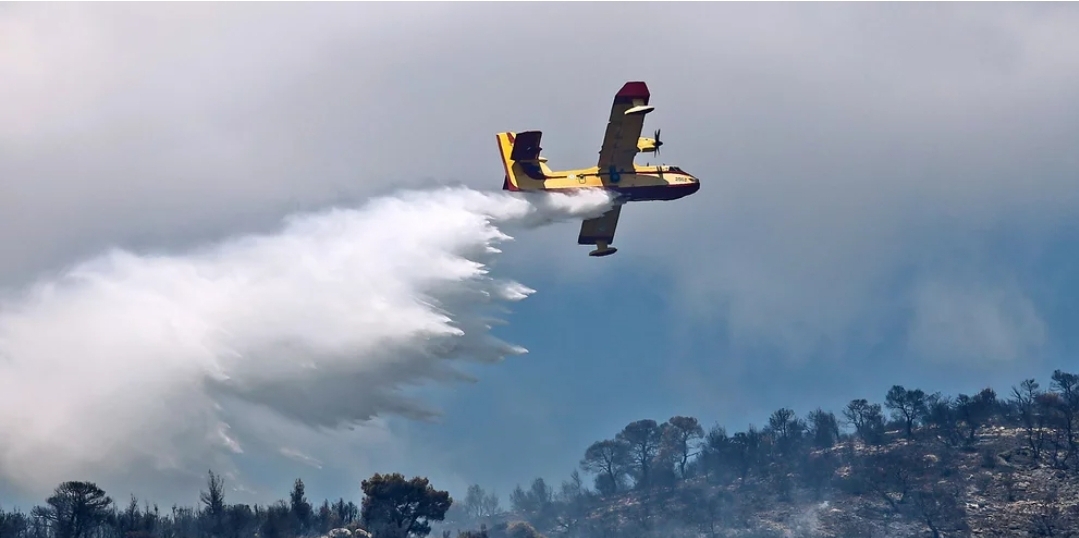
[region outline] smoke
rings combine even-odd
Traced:
[[[830,501],[825,501],[818,503],[814,503],[806,505],[803,510],[792,515],[790,524],[790,528],[784,530],[783,537],[788,538],[811,537],[821,535],[822,526],[820,517],[822,512],[829,510],[830,506]]]
[[[502,229],[533,227],[560,220],[593,217],[611,206],[606,193],[524,195],[446,187],[439,190],[406,192],[371,200],[359,209],[332,209],[288,218],[277,234],[235,238],[182,254],[140,254],[114,249],[0,302],[0,482],[9,481],[22,489],[44,491],[71,477],[105,477],[137,474],[204,473],[208,462],[228,461],[251,445],[269,445],[278,456],[322,466],[319,454],[305,455],[278,437],[349,428],[389,413],[422,420],[436,413],[406,391],[425,382],[449,382],[467,378],[455,366],[462,361],[495,362],[527,351],[490,335],[499,304],[524,299],[534,291],[515,281],[495,278],[487,270],[498,243],[512,239]]]

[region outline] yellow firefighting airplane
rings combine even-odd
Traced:
[[[578,240],[579,245],[595,245],[589,256],[607,256],[618,251],[609,245],[613,240],[622,205],[631,201],[675,200],[698,192],[700,185],[698,179],[675,166],[638,166],[633,162],[637,153],[657,153],[661,143],[658,129],[653,138],[640,137],[645,115],[655,108],[648,105],[650,94],[645,82],[633,81],[626,83],[615,96],[597,165],[591,168],[560,171],[552,171],[540,153],[541,131],[507,132],[496,134],[506,174],[503,189],[511,191],[568,191],[584,188],[601,188],[615,194],[615,206],[601,216],[583,221]]]

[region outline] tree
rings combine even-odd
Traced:
[[[1052,382],[1051,387],[1059,393],[1062,401],[1061,410],[1061,421],[1067,446],[1066,459],[1075,456],[1079,450],[1079,439],[1077,439],[1077,420],[1079,420],[1079,375],[1064,372],[1060,370],[1055,370],[1051,377]]]
[[[479,518],[485,494],[481,486],[477,484],[473,484],[468,487],[462,506],[468,518]]]
[[[485,517],[490,517],[498,515],[501,511],[499,496],[493,490],[485,495],[481,504],[481,515]]]
[[[860,488],[873,493],[889,505],[894,512],[898,513],[914,483],[914,475],[919,471],[918,461],[915,455],[904,448],[885,452],[873,453],[858,457],[852,463],[850,477]]]
[[[722,530],[724,516],[731,502],[731,494],[724,490],[712,491],[708,488],[697,485],[687,486],[681,490],[678,514],[682,520],[693,526],[699,535],[714,537],[719,536]]]
[[[336,519],[343,525],[347,525],[357,520],[359,516],[359,508],[351,501],[346,502],[342,497],[332,506]]]
[[[582,529],[591,512],[591,507],[588,502],[590,495],[579,473],[574,470],[568,480],[563,480],[558,497],[559,509],[555,511],[553,528],[563,536],[578,536],[582,535]]]
[[[578,472],[575,469],[571,474],[568,480],[564,480],[561,485],[559,497],[564,502],[577,502],[587,495],[588,491],[581,478]]]
[[[0,537],[14,537],[21,536],[28,531],[30,526],[28,518],[24,514],[17,510],[10,512],[6,512],[0,507]]]
[[[969,530],[966,520],[966,512],[963,504],[960,499],[961,494],[958,486],[946,486],[935,483],[922,486],[910,492],[911,501],[910,509],[915,517],[923,522],[932,534],[933,538],[941,538],[947,533],[960,532]]]
[[[259,538],[290,538],[294,536],[291,521],[291,513],[289,505],[283,501],[278,501],[264,509],[259,530]]]
[[[630,460],[628,443],[620,440],[605,440],[593,443],[586,451],[584,457],[580,463],[581,469],[598,475],[596,483],[597,489],[603,494],[610,494],[617,493],[627,472]]]
[[[856,399],[851,401],[843,412],[846,419],[854,427],[857,434],[865,443],[875,445],[884,441],[884,424],[883,415],[880,404],[870,404],[864,399]]]
[[[616,435],[616,440],[622,441],[628,445],[630,462],[636,475],[638,487],[647,487],[650,483],[653,462],[658,453],[661,441],[661,431],[655,420],[645,419],[632,422]]]
[[[805,424],[796,415],[794,411],[788,408],[781,408],[770,415],[768,428],[775,436],[776,445],[781,453],[785,455],[796,446],[802,435],[805,429]]]
[[[831,448],[838,441],[840,432],[837,419],[832,412],[826,412],[819,408],[809,413],[807,420],[809,430],[809,434],[814,446],[818,448]]]
[[[235,504],[227,506],[226,511],[226,525],[228,538],[244,538],[253,534],[253,530],[258,521],[254,510],[249,505],[243,504]]]
[[[554,490],[548,486],[543,478],[535,478],[527,492],[518,485],[511,494],[510,499],[513,511],[526,516],[528,520],[535,522],[544,527],[551,520],[554,497]]]
[[[1065,462],[1060,459],[1060,449],[1066,446],[1066,441],[1062,441],[1061,437],[1066,438],[1068,433],[1067,416],[1067,405],[1060,393],[1052,391],[1040,393],[1036,398],[1037,416],[1037,433],[1040,443],[1044,444],[1047,439],[1052,441],[1047,448],[1053,450],[1049,454],[1053,465],[1061,465]],[[1064,459],[1067,460],[1067,452]]]
[[[226,506],[224,498],[224,483],[222,478],[214,473],[210,469],[208,480],[208,491],[200,491],[200,500],[203,505],[203,512],[208,519],[209,529],[210,536],[217,538],[223,537],[225,532],[225,518]]]
[[[124,537],[137,535],[142,518],[137,499],[133,494],[126,508],[122,510],[117,510],[114,517],[113,524],[117,534]],[[0,537],[7,536],[0,530]]]
[[[526,491],[518,484],[510,494],[510,506],[512,511],[519,513],[527,514],[533,511],[531,499]]]
[[[665,430],[664,443],[675,457],[675,461],[678,467],[680,478],[687,478],[686,469],[690,459],[697,454],[696,442],[704,437],[704,432],[696,417],[674,416],[668,420],[668,426]]]
[[[54,490],[54,494],[47,499],[47,507],[35,509],[36,514],[50,522],[55,530],[55,538],[80,538],[91,535],[108,517],[112,499],[94,483],[81,481],[69,481],[61,484]]]
[[[335,514],[327,498],[325,499],[319,508],[316,517],[317,529],[320,534],[325,534],[335,527]]]
[[[997,404],[996,392],[990,388],[986,388],[972,397],[962,394],[957,397],[955,408],[959,418],[967,427],[967,444],[974,443],[977,429],[985,424],[992,415]]]
[[[924,419],[925,424],[933,429],[937,434],[949,446],[954,446],[959,443],[961,435],[959,428],[958,418],[955,407],[950,397],[936,393],[927,397],[926,412]]]
[[[740,478],[744,481],[748,475],[749,471],[763,463],[766,447],[762,433],[755,426],[751,426],[744,432],[738,432],[733,435],[730,442],[732,456]]]
[[[309,529],[313,512],[312,506],[307,500],[305,494],[305,486],[302,480],[297,478],[294,483],[294,487],[290,494],[290,512],[292,517],[298,534],[302,535]]]
[[[900,385],[895,385],[887,392],[885,405],[893,411],[893,417],[904,423],[906,436],[909,439],[913,438],[913,428],[916,421],[926,413],[926,395],[921,389],[909,390]]]
[[[733,467],[733,445],[726,429],[716,423],[709,431],[703,441],[698,461],[704,468],[706,473],[712,480],[722,482],[726,479],[728,470]]]
[[[443,520],[446,512],[452,504],[452,500],[448,492],[435,490],[426,478],[417,477],[407,480],[399,473],[383,475],[377,473],[369,479],[362,481],[361,486],[365,496],[361,506],[361,517],[367,529],[381,538],[393,538],[424,537],[431,531],[430,522]]]
[[[472,484],[467,490],[465,498],[462,505],[462,509],[468,517],[474,519],[493,516],[498,513],[500,509],[498,496],[493,492],[485,492],[482,487],[477,484]]]
[[[1042,445],[1040,431],[1038,427],[1038,417],[1037,400],[1041,393],[1038,383],[1033,379],[1026,379],[1020,385],[1021,389],[1013,386],[1012,390],[1014,397],[1012,402],[1018,412],[1020,421],[1023,426],[1027,443],[1031,450],[1035,459],[1040,458]]]

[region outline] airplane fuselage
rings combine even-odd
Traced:
[[[697,178],[675,166],[658,165],[654,166],[635,166],[632,172],[624,172],[601,170],[597,167],[576,170],[554,171],[548,169],[544,162],[537,164],[520,164],[522,174],[515,174],[516,182],[505,181],[503,188],[512,191],[566,191],[585,188],[601,188],[616,194],[620,202],[653,201],[666,201],[675,200],[696,193],[701,186]]]

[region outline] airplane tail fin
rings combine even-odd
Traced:
[[[514,168],[514,162],[512,158],[515,137],[515,133],[509,132],[497,133],[497,138],[502,162],[504,166],[505,176],[503,190],[516,191],[520,189],[516,180]]]
[[[507,132],[497,134],[497,138],[506,176],[504,182],[503,189],[513,191],[522,190],[521,182],[543,180],[548,170],[540,153],[541,149],[539,143],[542,135],[541,131],[527,131],[519,133]]]

